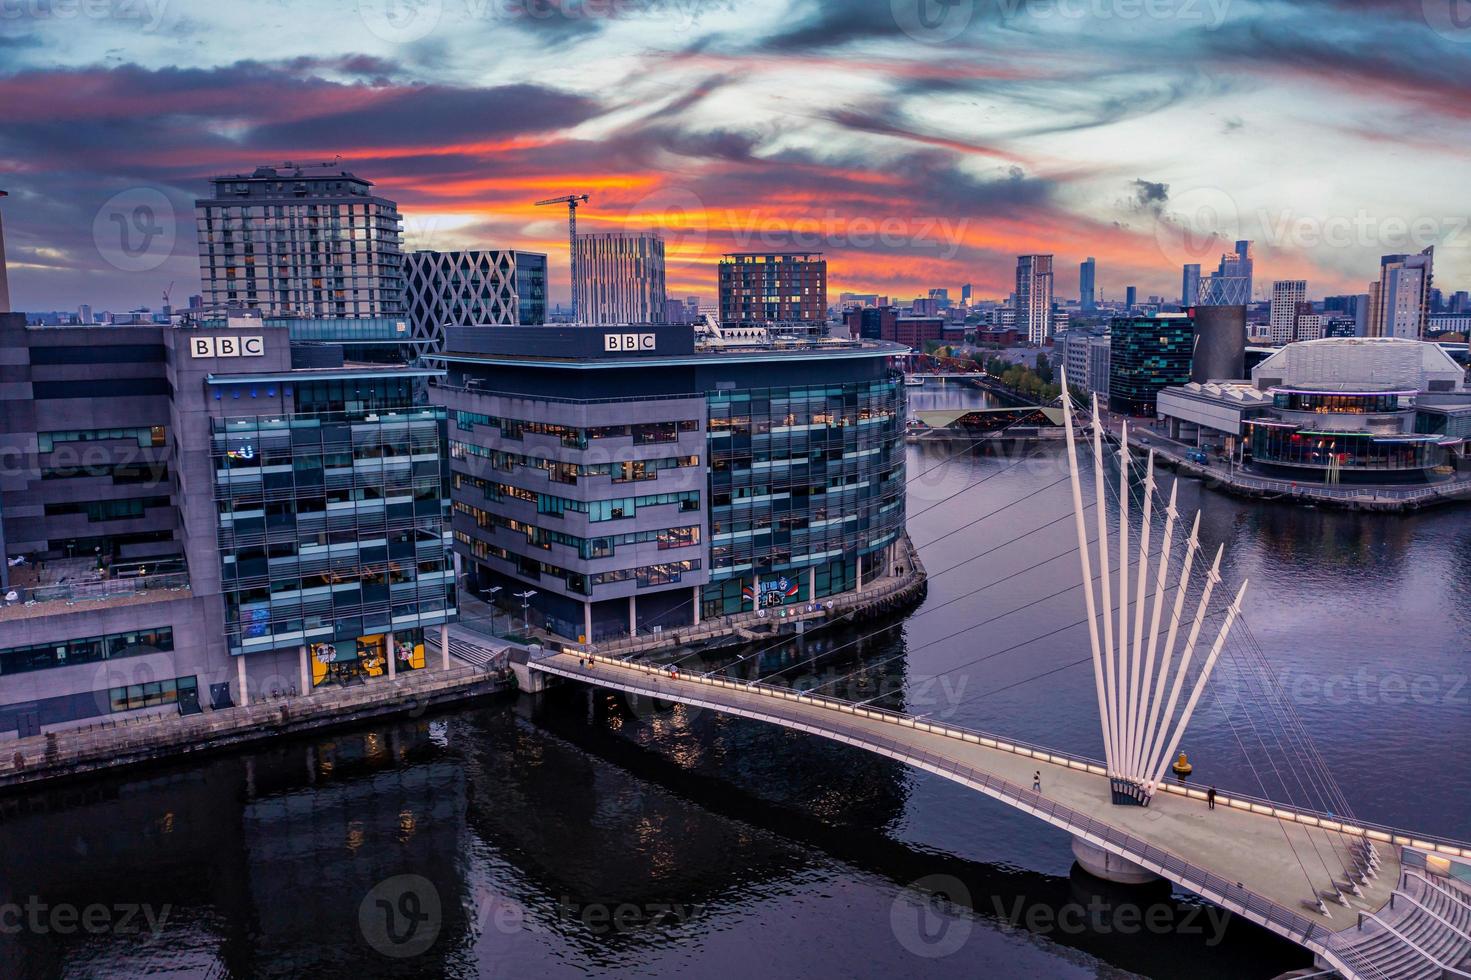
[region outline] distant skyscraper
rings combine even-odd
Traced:
[[[1185,264],[1183,268],[1180,306],[1187,308],[1195,305],[1199,302],[1200,292],[1201,268],[1199,264]]]
[[[322,168],[281,170],[262,166],[252,173],[212,177],[213,197],[196,201],[198,238],[204,294],[211,306],[236,306],[259,309],[266,316],[363,317],[405,313],[401,221],[395,202],[371,194],[372,183],[347,172]]]
[[[1414,255],[1386,255],[1381,260],[1381,274],[1378,282],[1370,284],[1367,335],[1382,336],[1412,339],[1424,339],[1428,319],[1433,277],[1433,245]]]
[[[1368,294],[1350,294],[1326,297],[1323,304],[1324,312],[1332,320],[1332,314],[1341,314],[1343,318],[1351,318],[1355,323],[1354,332],[1330,334],[1334,336],[1367,336],[1369,298]],[[1335,324],[1335,329],[1341,331],[1342,323]]]
[[[784,324],[820,333],[827,320],[827,265],[821,252],[758,253],[729,253],[723,256],[718,267],[720,320],[723,326],[737,326],[741,324]]]
[[[972,295],[972,284],[966,282],[961,289],[961,306],[970,306]]]
[[[405,258],[407,306],[414,357],[443,351],[444,326],[539,325],[546,321],[547,258],[544,254],[503,250],[466,250],[446,252],[423,250],[411,253]]]
[[[1053,302],[1053,255],[1019,255],[1016,274],[1015,309],[1015,327],[1019,334],[1025,334],[1029,342],[1040,344],[1052,334],[1051,314]]]
[[[577,261],[576,304],[580,320],[588,324],[624,324],[664,322],[666,293],[664,240],[659,235],[650,233],[599,232],[579,234],[577,238]]]
[[[1223,254],[1214,277],[1223,280],[1241,280],[1237,282],[1223,282],[1214,285],[1214,295],[1228,301],[1214,303],[1211,305],[1248,305],[1251,301],[1253,293],[1253,258],[1251,254],[1250,241],[1240,240],[1235,243],[1235,252]]]
[[[1092,311],[1096,306],[1096,261],[1092,256],[1080,264],[1079,281],[1080,308],[1085,311]]]
[[[92,308],[87,304],[81,304],[78,310],[78,322],[83,325],[89,325],[93,323],[93,315]]]
[[[8,284],[3,226],[3,221],[0,221],[0,314],[11,312]],[[6,192],[0,191],[0,198],[7,196]]]
[[[1137,287],[1133,285],[1126,286],[1125,301],[1125,305],[1128,310],[1134,310],[1137,306]]]
[[[1279,346],[1301,339],[1297,335],[1297,322],[1300,304],[1304,303],[1306,292],[1306,280],[1281,280],[1273,282],[1273,287],[1269,318],[1269,335],[1271,344]]]

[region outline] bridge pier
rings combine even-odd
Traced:
[[[1093,876],[1111,882],[1122,884],[1144,884],[1159,880],[1159,876],[1143,867],[1096,846],[1075,836],[1072,840],[1072,849],[1078,865]]]

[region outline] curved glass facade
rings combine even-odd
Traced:
[[[1251,456],[1257,463],[1275,466],[1347,471],[1398,471],[1404,473],[1426,470],[1446,464],[1446,451],[1435,436],[1385,436],[1362,432],[1334,432],[1303,430],[1279,424],[1249,423]]]
[[[1323,414],[1375,414],[1395,412],[1400,409],[1400,393],[1396,392],[1370,394],[1366,393],[1320,393],[1273,389],[1274,407],[1282,410]]]
[[[708,437],[710,466],[711,584],[705,590],[704,614],[723,615],[753,608],[746,589],[759,594],[771,582],[788,581],[789,599],[799,601],[853,589],[858,577],[856,562],[896,541],[904,521],[904,390],[900,374],[881,379],[816,386],[713,391],[708,394]]]

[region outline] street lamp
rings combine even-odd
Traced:
[[[495,604],[495,596],[499,591],[503,591],[501,586],[494,586],[484,591],[488,597],[488,601],[491,607],[491,628],[493,636],[495,629],[495,621],[498,610]]]
[[[529,632],[529,599],[537,594],[537,590],[529,590],[514,594],[522,600],[523,612],[523,629]]]

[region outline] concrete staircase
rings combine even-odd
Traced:
[[[1359,928],[1346,930],[1334,938],[1333,946],[1358,976],[1375,980],[1446,980],[1471,975],[1471,894],[1450,879],[1407,868],[1389,904],[1374,915],[1378,922],[1365,916]]]

